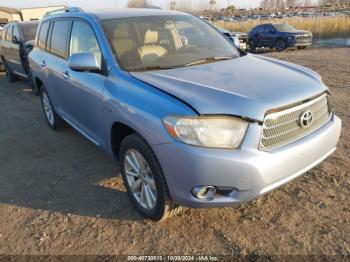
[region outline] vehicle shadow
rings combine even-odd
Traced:
[[[21,81],[9,84],[4,79],[4,75],[0,73],[0,94],[1,98],[0,109],[1,122],[0,127],[0,205],[10,205],[51,212],[109,219],[124,220],[141,220],[142,218],[135,209],[124,188],[117,163],[102,152],[79,134],[69,127],[59,132],[54,132],[48,128],[41,110],[39,97],[27,91],[28,83]]]

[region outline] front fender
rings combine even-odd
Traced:
[[[109,142],[109,148],[112,149],[111,140],[111,130],[114,123],[121,123],[131,128],[141,135],[150,145],[162,144],[171,142],[172,140],[163,125],[162,121],[165,116],[172,115],[183,115],[192,116],[197,115],[189,106],[177,99],[141,81],[136,79],[127,73],[115,77],[111,76],[107,82],[104,91],[105,100],[103,104],[103,114],[107,132],[106,136]]]

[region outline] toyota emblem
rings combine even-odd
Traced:
[[[312,124],[313,120],[313,115],[311,111],[307,111],[303,112],[300,116],[299,121],[299,125],[303,128],[307,128]]]

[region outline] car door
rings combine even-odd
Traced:
[[[274,46],[276,36],[276,32],[275,28],[271,25],[265,25],[264,30],[264,45],[269,46]]]
[[[258,26],[255,31],[255,37],[256,45],[258,46],[262,46],[263,42],[264,35],[263,37],[264,30],[264,26]]]
[[[40,65],[42,69],[46,75],[47,83],[45,87],[46,88],[51,101],[55,109],[61,116],[66,117],[66,111],[63,105],[65,99],[62,92],[66,88],[67,82],[64,75],[68,68],[68,44],[69,34],[71,23],[71,18],[66,18],[64,19],[60,19],[52,20],[50,24],[45,24],[46,30],[49,25],[46,46],[46,51],[44,56],[40,60]],[[39,36],[38,47],[42,44],[40,40],[41,34],[40,30]]]
[[[100,133],[102,125],[101,120],[102,98],[102,93],[106,78],[105,74],[98,72],[85,72],[75,71],[68,68],[65,73],[64,71],[66,84],[62,86],[62,97],[64,97],[63,105],[65,109],[67,116],[71,122],[79,128],[91,140],[97,144],[99,144],[101,138]],[[88,52],[94,54],[99,64],[102,65],[103,58],[97,38],[93,29],[87,21],[76,19],[73,23],[71,31],[69,55]]]
[[[20,43],[13,43],[11,40],[11,53],[12,61],[11,61],[13,65],[13,70],[20,74],[25,75],[25,73],[23,69],[22,62],[20,54]],[[11,37],[16,37],[19,42],[20,42],[23,40],[21,35],[20,32],[18,24],[15,24],[13,28],[13,36]]]
[[[12,44],[13,29],[13,25],[9,25],[7,28],[6,35],[6,40],[4,46],[4,50],[3,55],[6,60],[7,65],[9,66],[11,70],[16,70],[14,69],[13,60],[13,55],[12,48],[13,42]]]

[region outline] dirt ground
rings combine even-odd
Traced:
[[[123,187],[117,164],[69,127],[61,132],[54,132],[48,128],[41,111],[39,98],[30,93],[26,82],[7,83],[2,73],[0,77],[0,254],[41,254],[70,255],[74,254],[127,255],[133,254],[156,255],[212,254],[217,255],[319,255],[350,255],[350,160],[350,48],[335,48],[331,49],[313,49],[264,54],[307,66],[319,72],[332,92],[332,108],[343,121],[343,131],[338,150],[327,160],[303,176],[255,201],[241,206],[218,209],[186,209],[183,213],[160,224],[151,223],[143,220],[134,209]]]

